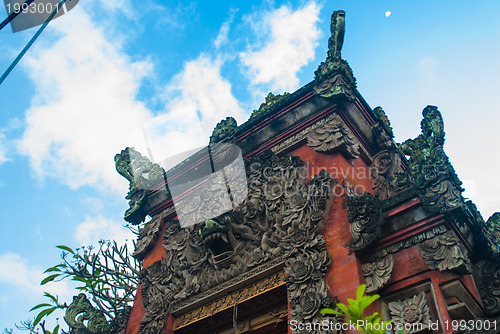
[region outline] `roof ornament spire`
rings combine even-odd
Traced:
[[[341,51],[343,44],[345,32],[345,11],[340,10],[338,11],[334,11],[331,18],[331,36],[328,43],[329,50],[328,51],[328,57],[327,59],[335,61],[340,61],[341,57]]]
[[[315,73],[315,78],[316,84],[313,88],[317,94],[325,98],[333,99],[354,100],[356,82],[351,69],[346,61],[341,58],[341,50],[343,45],[345,30],[345,11],[340,10],[333,12],[331,20],[331,36],[328,43],[328,51],[326,61],[322,62]]]

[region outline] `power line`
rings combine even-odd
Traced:
[[[10,14],[9,14],[7,18],[0,23],[0,30],[2,29],[10,22],[22,12],[21,8],[27,8],[31,3],[35,1],[36,0],[27,0],[22,4],[20,5],[19,10],[20,11],[14,11]],[[23,6],[26,5],[26,7]]]
[[[0,78],[0,86],[21,59],[31,46],[36,40],[46,27],[48,24],[54,17],[62,7],[67,0],[61,0],[57,7],[50,15],[22,50],[10,65]]]

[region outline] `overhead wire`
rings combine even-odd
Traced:
[[[22,12],[21,8],[25,8],[24,6],[26,5],[26,8],[36,0],[27,0],[19,6],[19,11],[14,11],[8,15],[8,17],[1,22],[0,25],[0,30],[4,28],[7,24],[13,20]]]
[[[61,0],[56,8],[49,16],[41,26],[35,34],[25,46],[18,55],[9,66],[5,72],[4,72],[0,78],[0,85],[1,85],[17,64],[44,30],[48,24],[54,17],[62,7],[67,0]]]

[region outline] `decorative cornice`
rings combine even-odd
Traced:
[[[394,254],[398,252],[403,249],[409,248],[418,244],[422,242],[430,239],[447,232],[448,230],[444,225],[440,225],[421,233],[412,236],[408,238],[390,245],[380,250],[373,253],[369,254],[367,261],[374,261],[383,258],[389,254]]]
[[[389,282],[393,268],[393,258],[391,254],[375,261],[363,264],[362,268],[366,283],[367,286],[366,291],[368,293],[375,293],[381,289]]]
[[[179,316],[175,318],[174,327],[174,331],[202,319],[206,318],[231,307],[237,304],[240,304],[254,297],[269,291],[285,284],[285,275],[282,271],[263,279],[249,286],[229,294],[221,298],[199,308]]]
[[[467,251],[463,245],[458,241],[453,231],[449,231],[432,239],[424,242],[418,245],[417,246],[430,268],[430,269],[444,271],[448,270],[457,272],[461,274],[468,274],[472,273],[472,265],[467,255]]]
[[[272,147],[271,149],[273,153],[278,154],[285,152],[290,148],[306,140],[308,134],[319,126],[333,119],[337,119],[338,115],[334,114],[331,114],[315,123],[309,126],[282,142]]]
[[[347,196],[344,202],[348,211],[348,219],[350,223],[350,230],[353,240],[350,249],[356,252],[364,250],[379,239],[381,232],[381,226],[383,222],[383,218],[380,200],[368,193],[364,193],[359,196]]]
[[[308,146],[312,147],[315,151],[323,153],[331,153],[340,152],[348,159],[356,159],[359,155],[359,145],[354,138],[355,138],[349,129],[340,118],[338,115],[329,120],[318,125],[307,134],[307,142]]]

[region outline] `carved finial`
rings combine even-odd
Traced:
[[[331,23],[331,36],[329,39],[329,46],[328,57],[329,59],[333,58],[333,60],[341,60],[341,51],[344,39],[345,29],[345,11],[340,10],[336,11],[332,14]]]

